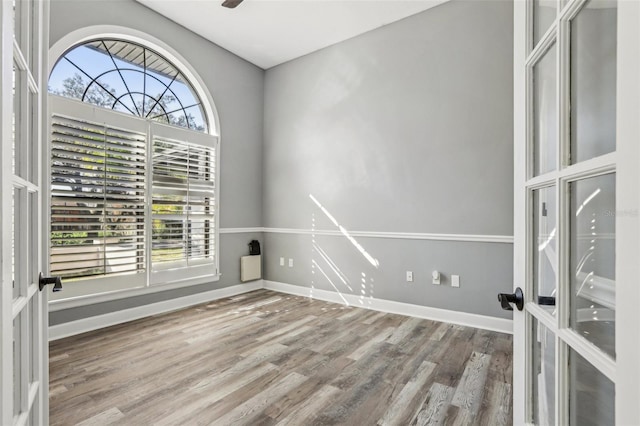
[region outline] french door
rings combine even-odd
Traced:
[[[0,121],[2,136],[0,148],[1,175],[0,234],[2,244],[0,249],[2,281],[0,296],[0,309],[2,333],[0,340],[0,379],[2,385],[0,403],[0,425],[48,424],[48,391],[47,300],[39,286],[39,277],[43,264],[43,206],[41,196],[43,170],[42,153],[44,105],[47,77],[46,72],[48,17],[48,4],[44,1],[16,0],[3,0],[0,4],[0,39],[2,63],[0,71],[1,98]]]
[[[524,310],[514,312],[514,424],[581,425],[640,424],[640,322],[639,223],[640,113],[640,1],[634,0],[517,0],[514,4],[514,56],[515,204],[514,287],[524,289]]]

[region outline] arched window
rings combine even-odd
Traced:
[[[51,156],[50,269],[52,274],[62,276],[66,281],[64,294],[53,296],[60,299],[175,283],[196,284],[218,280],[217,239],[217,175],[218,137],[210,134],[210,127],[201,98],[180,69],[159,53],[138,43],[109,38],[84,42],[69,49],[56,62],[49,79],[51,122]]]
[[[208,127],[201,100],[185,76],[168,60],[152,50],[135,43],[119,40],[100,39],[87,42],[70,49],[59,59],[54,67],[49,80],[49,93],[79,100],[102,107],[180,127],[206,132]]]

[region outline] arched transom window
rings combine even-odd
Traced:
[[[208,128],[201,100],[185,76],[168,60],[159,54],[143,46],[127,41],[108,39],[101,39],[87,42],[70,49],[57,62],[50,76],[49,83],[49,93],[80,100],[87,103],[171,125],[207,132]]]

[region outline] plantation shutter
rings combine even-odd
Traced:
[[[51,162],[51,239],[50,256],[51,274],[66,277],[92,277],[145,272],[145,184],[146,134],[119,129],[95,122],[52,115]]]
[[[185,130],[184,137],[178,141],[157,136],[153,137],[152,232],[152,270],[160,270],[199,266],[208,266],[207,271],[211,275],[215,259],[215,142],[211,137],[203,138],[205,143],[193,143],[188,141],[196,135],[190,135]]]

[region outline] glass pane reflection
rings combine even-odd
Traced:
[[[596,1],[592,0],[583,8],[571,23],[571,158],[572,164],[615,151],[616,145],[616,82],[617,10],[615,1]]]
[[[534,46],[538,43],[547,30],[548,30],[555,19],[557,11],[557,4],[556,0],[533,0],[533,21],[534,29],[533,27]]]
[[[557,231],[556,222],[556,191],[554,186],[533,191],[533,213],[534,217],[533,226],[533,268],[534,300],[549,312],[555,316],[556,280],[556,235]]]
[[[615,425],[615,384],[606,377],[575,351],[570,348],[569,357],[569,372],[570,402],[569,406],[570,424],[584,426]]]
[[[22,399],[23,389],[22,374],[21,376],[22,368],[21,364],[22,360],[21,327],[22,314],[19,314],[13,321],[13,384],[14,388],[13,409],[14,417],[20,414],[22,410]]]
[[[533,404],[532,411],[532,417],[534,424],[545,425],[551,425],[555,423],[555,335],[535,319],[533,319],[532,339],[533,347],[533,351],[532,400]]]
[[[12,248],[11,255],[12,263],[11,261],[12,279],[12,294],[14,300],[20,297],[20,288],[16,280],[16,260],[18,260],[18,247],[15,245],[20,241],[18,233],[18,228],[16,225],[16,198],[19,198],[20,194],[18,189],[14,188],[12,194],[12,212],[11,216],[12,220]]]
[[[570,183],[570,241],[571,299],[570,324],[573,329],[611,356],[615,358],[615,174],[607,174]]]
[[[533,114],[534,174],[536,176],[556,169],[557,153],[557,118],[556,89],[557,85],[556,70],[556,48],[555,43],[533,68]]]

